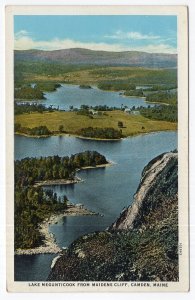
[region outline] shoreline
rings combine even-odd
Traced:
[[[67,185],[79,183],[84,182],[84,180],[77,176],[75,176],[75,178],[71,180],[72,179],[63,179],[49,180],[39,181],[34,184],[34,187],[46,186],[57,185]],[[76,169],[76,172],[83,171],[81,170],[93,169],[109,167],[113,166],[115,163],[110,161],[109,160],[107,164],[102,164],[94,166],[89,166]]]
[[[121,95],[122,97],[135,98],[146,99],[146,97],[147,96],[137,96],[131,95],[133,96],[123,95],[125,94]],[[144,101],[147,102],[146,100]]]
[[[141,135],[141,136],[151,134],[155,134],[163,132],[178,132],[178,129],[172,130],[174,129],[169,129],[165,130],[158,130],[149,132],[145,132],[137,134],[132,136],[128,136],[122,139],[127,139],[133,137]]]
[[[162,102],[158,102],[154,101],[153,102],[149,101],[145,101],[146,103],[151,104],[156,104],[169,106],[172,105],[167,103]]]
[[[29,135],[24,133],[16,132],[14,133],[15,135],[24,136],[28,138],[46,138],[55,136],[59,136],[63,137],[63,136],[67,137],[71,137],[78,138],[84,140],[100,141],[115,142],[119,142],[123,140],[124,139],[133,137],[144,134],[148,134],[157,132],[170,131],[175,131],[172,129],[165,129],[161,130],[153,130],[145,132],[138,132],[133,133],[130,135],[125,136],[119,139],[107,139],[95,138],[79,136],[74,134],[68,133],[61,134],[63,133],[58,134],[44,135],[40,136],[34,135]],[[178,123],[174,122],[173,123],[178,125]]]
[[[75,216],[96,215],[96,216],[100,214],[92,211],[91,211],[86,208],[81,204],[74,204],[70,203],[64,211],[65,212],[61,212],[53,214],[48,218],[45,219],[39,226],[39,231],[43,237],[44,241],[43,245],[34,248],[26,249],[16,249],[14,255],[25,255],[48,254],[57,254],[62,252],[64,248],[60,248],[57,244],[54,234],[49,231],[49,226],[52,224],[56,224],[65,216]],[[76,175],[74,180],[67,180],[61,179],[44,181],[35,183],[34,187],[42,186],[59,185],[65,185],[79,183],[85,181],[78,177]],[[101,168],[109,167],[115,164],[114,162],[108,161],[108,163],[95,166],[91,166],[80,168],[75,171],[78,172],[83,170]]]
[[[86,140],[90,140],[105,141],[114,141],[118,142],[122,140],[123,138],[114,139],[100,138],[86,137],[82,136],[72,135],[73,136],[80,139]]]
[[[62,136],[73,137],[86,140],[90,140],[107,141],[120,141],[124,138],[114,139],[108,139],[88,137],[80,136],[75,134],[69,133],[60,133],[58,134],[56,133],[48,135],[32,135],[20,132],[14,132],[15,135],[26,136],[24,137],[35,138],[46,138],[56,136]]]
[[[99,215],[99,214],[89,210],[88,209],[81,206],[73,205],[74,204],[69,204],[64,212],[60,212],[55,214],[53,214],[48,218],[45,219],[39,226],[39,231],[44,238],[44,244],[37,247],[28,249],[21,249],[19,248],[15,250],[14,254],[17,255],[27,255],[46,254],[57,254],[62,252],[64,248],[61,248],[57,245],[56,240],[54,234],[49,231],[49,226],[58,223],[60,219],[66,216],[76,216]]]
[[[109,160],[107,164],[102,164],[94,166],[90,166],[84,167],[81,168],[76,170],[77,172],[80,171],[88,169],[94,169],[101,168],[110,167],[114,165],[115,164],[117,163],[115,163],[110,161]]]
[[[61,179],[51,180],[47,180],[36,182],[34,185],[34,187],[44,186],[57,185],[66,185],[79,183],[84,181],[81,178],[77,177],[76,176],[73,180],[69,179],[65,180],[67,179]]]

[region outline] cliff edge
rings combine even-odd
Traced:
[[[49,275],[48,280],[53,281],[123,281],[178,281],[178,156],[176,152],[170,152],[162,154],[154,159],[144,168],[139,186],[135,195],[132,205],[125,209],[117,220],[112,224],[108,230],[83,236],[74,242],[57,261]]]
[[[125,210],[123,211],[121,215],[118,219],[110,228],[111,229],[124,230],[136,228],[145,226],[149,225],[148,215],[152,216],[151,215],[155,213],[157,208],[161,209],[162,206],[169,205],[170,197],[172,196],[176,196],[178,189],[178,182],[177,178],[178,174],[177,161],[177,153],[170,152],[161,155],[153,159],[144,169],[142,173],[142,178],[134,198],[133,204]],[[164,214],[162,214],[160,218],[164,218]]]

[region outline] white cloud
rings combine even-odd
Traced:
[[[56,38],[51,40],[43,41],[37,41],[30,37],[28,33],[24,30],[23,30],[15,34],[15,43],[14,48],[17,50],[25,50],[34,49],[47,50],[49,51],[62,49],[77,48],[83,48],[92,50],[115,51],[115,52],[124,51],[140,51],[154,53],[176,53],[176,49],[170,45],[162,43],[158,45],[151,44],[144,46],[129,46],[117,43],[113,44],[104,43],[86,42],[82,42],[69,39],[60,39]]]
[[[19,32],[15,33],[15,39],[19,39],[30,35],[30,33],[25,30],[20,30]]]
[[[135,47],[136,49],[136,51],[141,51],[151,53],[160,53],[175,54],[177,53],[177,49],[167,44],[159,44],[157,45],[151,44],[144,46]]]
[[[108,38],[121,40],[125,40],[129,39],[134,40],[151,40],[158,39],[161,37],[151,34],[146,35],[139,32],[133,32],[135,31],[129,32],[125,32],[118,30],[115,34],[111,35],[107,35],[104,37]]]
[[[17,50],[24,50],[33,49],[48,50],[48,51],[60,49],[79,48],[85,48],[93,50],[117,51],[124,51],[124,47],[118,44],[115,44],[97,43],[90,42],[86,43],[69,39],[61,39],[63,40],[56,38],[51,40],[45,41],[44,40],[40,41],[33,40],[26,32],[22,30],[23,31],[21,31],[15,35],[14,48]]]

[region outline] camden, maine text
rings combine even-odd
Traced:
[[[114,287],[112,288],[122,287],[126,288],[131,287],[142,287],[140,288],[148,287],[167,288],[169,287],[168,283],[152,282],[32,282],[27,284],[31,287],[73,287],[77,288],[81,287],[83,288],[87,287],[86,288],[92,287],[90,288],[101,287]]]

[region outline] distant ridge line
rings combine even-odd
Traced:
[[[71,48],[69,49],[62,49],[49,51],[45,50],[34,49],[26,50],[14,50],[15,62],[22,61],[42,62],[66,64],[78,64],[100,65],[131,66],[161,68],[177,68],[177,54],[152,53],[136,51],[128,51],[116,52],[96,50],[91,50],[83,48]]]

